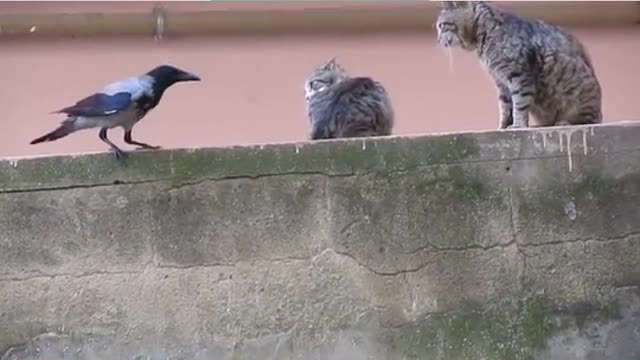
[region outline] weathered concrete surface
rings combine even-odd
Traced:
[[[128,166],[121,168],[109,154],[0,161],[0,348],[6,360],[34,358],[162,358],[207,359],[491,359],[628,360],[640,357],[640,126],[604,126],[492,132],[211,149],[141,152],[133,155]]]

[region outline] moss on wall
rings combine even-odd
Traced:
[[[526,218],[537,217],[542,221],[553,222],[566,216],[564,208],[565,202],[570,200],[579,204],[583,204],[596,201],[598,204],[605,205],[613,201],[612,197],[618,194],[619,186],[619,181],[608,177],[603,174],[596,172],[590,172],[573,181],[565,181],[557,179],[548,179],[541,188],[530,191],[523,195],[523,201],[520,202],[519,213]]]
[[[321,173],[329,175],[346,175],[369,172],[377,169],[392,170],[460,161],[478,155],[479,151],[477,140],[470,136],[437,136],[427,141],[414,139],[393,138],[381,140],[337,141],[297,144],[288,144],[183,150],[168,150],[132,152],[125,166],[120,163],[109,153],[86,155],[78,157],[58,156],[0,162],[0,190],[13,190],[108,184],[119,181],[126,182],[168,180],[175,184],[208,179],[243,177],[255,177],[267,175],[285,175],[289,173]]]
[[[510,303],[494,304],[491,308],[483,310],[466,309],[453,314],[433,314],[418,322],[398,329],[391,330],[384,340],[390,349],[389,357],[396,359],[421,359],[438,360],[442,359],[471,360],[481,359],[496,360],[532,360],[536,353],[545,349],[550,338],[554,335],[570,329],[582,330],[587,326],[595,322],[602,323],[619,318],[619,313],[615,304],[604,306],[577,306],[570,309],[556,309],[544,297],[533,297]]]

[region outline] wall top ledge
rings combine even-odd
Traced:
[[[109,152],[29,157],[0,158],[0,193],[37,191],[83,187],[93,187],[158,182],[176,185],[197,183],[202,181],[244,178],[255,178],[293,174],[330,176],[347,176],[376,172],[389,173],[420,167],[479,162],[506,163],[541,158],[583,156],[605,153],[637,152],[640,158],[640,122],[622,122],[597,125],[456,133],[401,135],[378,138],[333,140],[312,142],[306,141],[300,142],[224,147],[172,149],[133,152],[125,166],[121,164]]]

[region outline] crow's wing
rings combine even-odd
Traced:
[[[53,113],[64,113],[73,116],[85,116],[89,117],[96,116],[106,116],[115,114],[128,108],[132,102],[131,94],[127,92],[120,92],[112,95],[101,93],[97,93],[87,97],[79,101],[74,105],[56,111]]]
[[[74,116],[109,116],[125,110],[134,102],[143,97],[152,95],[152,84],[137,77],[134,77],[110,84],[99,92],[80,100],[76,104],[54,112],[55,113],[63,113]]]

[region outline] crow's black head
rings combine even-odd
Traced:
[[[156,86],[160,87],[165,89],[174,84],[178,82],[187,81],[198,81],[202,80],[196,75],[172,66],[168,65],[161,65],[148,72],[147,75],[151,76],[154,80]]]

